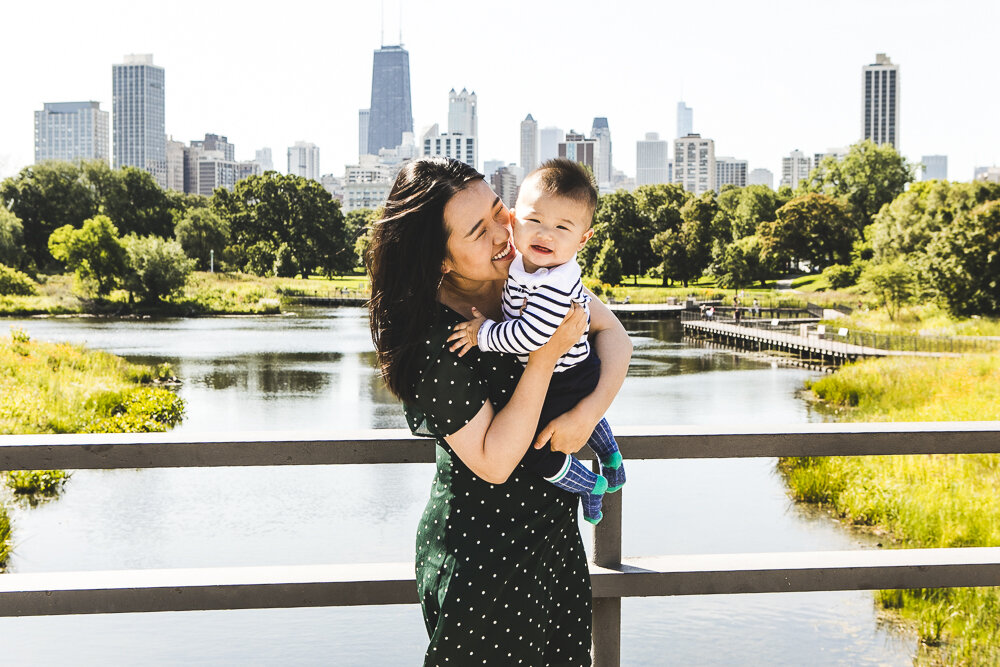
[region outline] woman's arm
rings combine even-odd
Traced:
[[[510,399],[503,409],[497,413],[488,399],[473,419],[456,432],[445,438],[450,447],[477,476],[490,483],[501,484],[509,477],[531,444],[552,373],[560,357],[578,341],[586,326],[585,310],[575,305],[548,342],[530,354],[528,363]]]
[[[539,433],[534,445],[538,449],[550,441],[552,450],[573,454],[584,446],[596,426],[611,405],[626,377],[633,349],[631,341],[624,327],[606,305],[591,293],[590,308],[591,312],[590,339],[601,360],[601,371],[598,383],[594,391],[582,400],[572,409],[549,422]]]

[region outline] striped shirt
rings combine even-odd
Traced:
[[[517,254],[511,264],[508,278],[505,283],[502,298],[504,321],[499,323],[488,319],[482,324],[477,335],[478,347],[485,351],[517,354],[520,363],[527,363],[529,353],[547,342],[575,302],[584,307],[587,317],[587,327],[578,342],[558,361],[555,371],[562,372],[580,363],[587,358],[590,352],[588,337],[590,318],[589,304],[590,298],[583,288],[580,268],[575,257],[563,264],[552,268],[540,268],[532,274],[525,270],[521,253]]]

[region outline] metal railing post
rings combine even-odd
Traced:
[[[621,597],[603,597],[593,599],[592,630],[592,664],[596,667],[620,667],[621,628]],[[616,493],[605,494],[602,507],[603,517],[600,523],[595,527],[593,535],[593,562],[597,565],[605,567],[617,567],[621,565],[622,553],[622,490]],[[599,462],[593,461],[594,473],[599,473]]]

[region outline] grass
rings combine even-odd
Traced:
[[[194,272],[181,293],[153,306],[130,304],[127,291],[115,290],[105,298],[95,300],[82,297],[74,292],[72,275],[57,275],[45,277],[39,286],[39,294],[31,296],[0,296],[0,316],[22,317],[38,315],[83,314],[121,315],[140,314],[171,316],[197,316],[227,314],[275,314],[281,312],[281,304],[290,294],[308,296],[325,296],[345,290],[352,296],[367,296],[368,282],[366,275],[356,274],[327,278],[312,276],[305,278],[284,278],[260,277],[239,273],[220,273]]]
[[[131,364],[116,356],[77,345],[34,341],[23,331],[12,328],[10,336],[0,337],[0,434],[114,432],[141,432],[164,431],[178,423],[183,416],[184,402],[173,392],[155,384],[171,377],[170,366],[151,367]],[[56,495],[68,477],[62,470],[18,471],[2,473],[5,483],[15,494],[32,497]],[[11,530],[9,516],[0,504],[0,569],[9,557]]]
[[[977,317],[969,318],[956,318],[937,305],[932,303],[902,307],[895,320],[890,319],[884,308],[872,308],[857,310],[850,315],[837,321],[840,326],[879,333],[918,335],[922,333],[949,336],[1000,336],[1000,318]]]
[[[849,523],[870,527],[893,546],[913,548],[1000,546],[1000,455],[877,456],[783,459],[780,464],[795,498],[827,506]],[[850,365],[813,383],[811,389],[838,418],[851,421],[907,421],[1000,420],[1000,355],[971,355],[947,359],[878,359]],[[954,664],[1000,664],[1000,588],[964,588],[960,589],[882,591],[875,597],[883,607],[895,610],[912,623],[924,645],[942,647],[929,659]]]

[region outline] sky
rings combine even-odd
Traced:
[[[749,168],[767,168],[780,180],[781,157],[798,148],[810,155],[860,140],[862,67],[884,52],[900,67],[900,149],[914,163],[923,155],[946,154],[951,180],[971,180],[974,167],[1000,164],[1000,97],[995,30],[1000,23],[1000,2],[905,0],[649,2],[578,0],[574,3],[437,1],[433,0],[241,2],[173,0],[166,2],[47,0],[42,4],[6,0],[0,16],[0,179],[33,162],[33,113],[47,102],[95,100],[111,112],[111,67],[129,53],[150,53],[165,70],[166,133],[185,142],[216,132],[236,145],[236,159],[252,159],[257,148],[271,147],[276,169],[286,167],[286,149],[298,139],[320,146],[322,172],[342,176],[346,164],[357,162],[358,109],[369,107],[373,50],[401,41],[409,52],[415,132],[437,122],[446,128],[450,88],[478,93],[480,160],[519,161],[519,123],[530,112],[540,125],[589,133],[595,115],[609,118],[615,168],[635,175],[635,145],[648,131],[674,138],[678,100],[694,108],[694,131],[715,140],[716,155],[749,160]]]

